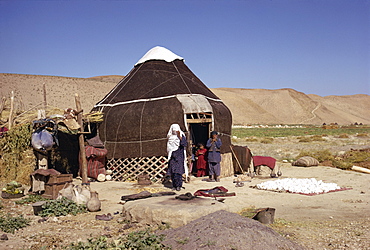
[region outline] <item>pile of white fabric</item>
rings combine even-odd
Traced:
[[[256,185],[258,189],[270,190],[279,191],[284,191],[294,193],[313,194],[326,193],[330,191],[341,189],[341,187],[334,183],[325,183],[321,180],[317,180],[314,178],[296,179],[298,178],[283,178],[285,179],[280,179],[272,181],[267,181]]]

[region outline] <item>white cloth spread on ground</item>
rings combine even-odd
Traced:
[[[332,191],[341,189],[341,187],[334,183],[325,183],[321,180],[317,180],[314,178],[296,179],[298,178],[285,178],[271,181],[267,181],[256,185],[258,189],[270,190],[279,191],[285,191],[293,193],[313,194],[326,193]]]
[[[178,149],[180,144],[180,140],[177,134],[177,131],[181,132],[180,133],[180,137],[181,137],[185,136],[184,132],[183,132],[178,124],[172,124],[168,132],[167,136],[168,142],[167,140],[167,144],[168,162],[171,158],[172,154],[172,152],[177,150]],[[188,176],[188,168],[186,162],[187,161],[186,154],[186,150],[184,147],[184,164],[185,174],[187,178]]]

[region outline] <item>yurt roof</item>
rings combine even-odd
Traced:
[[[104,107],[122,105],[128,104],[134,102],[144,102],[176,97],[182,95],[181,101],[186,97],[194,99],[198,102],[203,97],[196,97],[200,95],[207,99],[222,102],[209,88],[207,88],[204,84],[185,64],[183,58],[178,56],[169,50],[162,47],[154,47],[145,54],[128,74],[99,102],[94,107]]]
[[[179,60],[183,60],[183,58],[177,55],[171,51],[165,48],[160,46],[156,46],[148,51],[135,65],[136,66],[147,61],[152,60],[162,60],[167,62],[171,62],[177,59]]]

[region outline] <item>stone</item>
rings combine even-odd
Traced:
[[[7,234],[3,234],[0,236],[0,240],[8,240],[8,238]]]
[[[123,207],[122,214],[124,219],[133,223],[157,225],[169,224],[172,228],[176,228],[185,225],[191,221],[200,217],[219,210],[231,210],[227,204],[227,197],[225,202],[217,202],[213,205],[211,204],[216,201],[212,198],[199,197],[189,200],[179,200],[172,196],[161,196],[126,202]]]

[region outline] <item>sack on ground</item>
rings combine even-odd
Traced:
[[[308,156],[303,156],[305,157],[302,157],[292,163],[293,166],[300,166],[304,167],[317,166],[319,165],[319,161],[316,159],[312,157]]]

